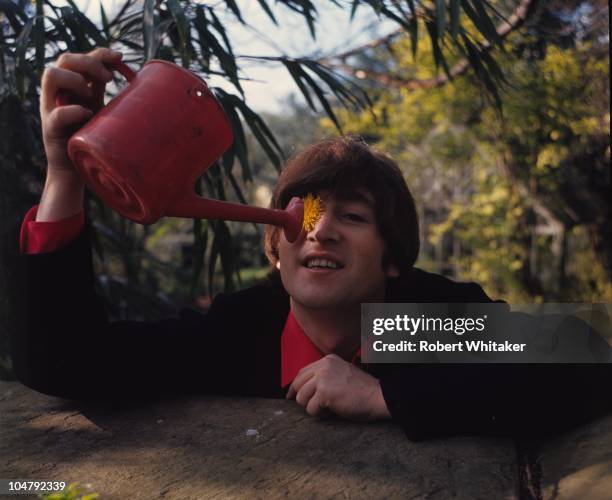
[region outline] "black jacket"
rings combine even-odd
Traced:
[[[101,300],[94,292],[94,277],[88,231],[83,231],[75,241],[57,252],[18,256],[14,300],[18,324],[10,343],[15,372],[22,383],[44,393],[74,399],[130,399],[188,392],[205,392],[277,398],[287,393],[280,386],[280,338],[289,310],[289,299],[278,278],[273,276],[264,283],[236,293],[217,295],[206,315],[186,308],[177,317],[154,322],[117,321],[109,322]],[[418,439],[447,434],[526,435],[556,430],[589,418],[611,407],[611,366],[523,365],[446,365],[372,364],[365,368],[380,381],[384,398],[394,421],[404,428],[409,438]],[[457,283],[441,276],[414,269],[407,277],[389,282],[387,302],[491,302],[481,287],[473,283]]]

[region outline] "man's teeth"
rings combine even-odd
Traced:
[[[313,259],[307,262],[307,267],[310,268],[320,267],[323,268],[330,268],[335,269],[340,268],[338,264],[332,261],[324,259]]]

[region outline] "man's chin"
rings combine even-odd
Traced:
[[[338,296],[337,294],[325,293],[311,293],[307,294],[299,293],[292,296],[293,300],[302,306],[311,309],[322,310],[329,309],[344,308],[348,305],[346,299]]]

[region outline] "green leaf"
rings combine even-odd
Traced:
[[[4,14],[8,19],[11,26],[14,32],[17,37],[20,35],[24,25],[28,22],[29,19],[24,9],[19,7],[16,3],[14,3],[10,0],[0,0],[0,12]],[[20,18],[21,22],[17,19]]]
[[[448,79],[452,81],[453,77],[447,63],[444,55],[440,48],[438,41],[437,35],[437,31],[432,21],[427,21],[426,26],[431,40],[433,52],[434,60],[437,68],[442,67]]]
[[[414,0],[407,0],[408,8],[409,6],[410,13],[412,17],[416,17],[416,11],[415,7]]]
[[[456,38],[458,33],[460,17],[461,6],[460,5],[460,0],[450,0],[450,26],[451,34],[452,38]]]
[[[145,50],[145,61],[155,58],[156,46],[155,36],[156,28],[154,10],[155,8],[156,0],[145,0],[143,8],[143,38]]]
[[[344,107],[349,108],[349,104],[351,104],[357,108],[363,109],[366,105],[358,96],[350,92],[340,81],[338,75],[336,75],[326,67],[313,61],[305,61],[302,63],[322,80],[326,83],[339,101]]]
[[[472,21],[474,25],[484,37],[492,43],[497,43],[501,48],[502,42],[492,22],[485,11],[484,14],[484,19],[472,6],[469,0],[461,0],[463,9]],[[484,11],[481,0],[474,0],[474,4],[480,7]]]
[[[352,2],[350,16],[350,20],[352,21],[360,4],[360,0],[353,0]]]
[[[283,63],[289,72],[298,87],[302,93],[310,108],[315,112],[317,111],[313,101],[307,88],[303,83],[301,74],[303,71],[300,66],[300,65],[292,61],[287,60],[283,59],[281,62]]]
[[[17,90],[18,94],[23,101],[25,98],[25,76],[27,67],[26,54],[26,50],[29,44],[30,35],[35,21],[35,17],[28,20],[22,30],[15,42],[15,77]]]
[[[436,15],[437,35],[439,39],[443,39],[446,26],[446,9],[445,0],[436,0]]]
[[[240,10],[237,5],[235,1],[236,0],[226,0],[226,3],[228,7],[242,24],[246,24],[241,15],[241,14]]]
[[[324,93],[310,75],[305,72],[303,74],[304,78],[309,85],[318,97],[319,101],[323,107],[329,117],[333,122],[337,129],[342,132],[341,126],[337,118],[333,112],[333,110],[326,98]]]
[[[36,0],[36,18],[33,35],[35,47],[36,68],[39,80],[40,79],[44,70],[45,60],[45,38],[44,15],[44,0]]]
[[[75,4],[73,0],[67,0],[73,10],[73,14],[80,25],[85,35],[87,35],[90,39],[94,41],[96,45],[101,46],[108,46],[108,41],[101,35],[100,30],[85,14],[83,14]]]
[[[276,168],[280,170],[281,164],[280,157],[283,155],[282,150],[271,132],[260,117],[247,106],[246,103],[235,96],[228,96],[240,111],[254,135]],[[273,151],[275,147],[278,151]]]
[[[104,8],[103,3],[100,3],[100,13],[104,34],[105,32],[106,38],[106,39],[110,41],[111,39],[110,25],[106,12]]]
[[[275,25],[279,25],[272,11],[265,0],[258,0],[259,3],[269,17]]]
[[[61,19],[69,29],[74,43],[73,51],[78,52],[87,52],[93,50],[93,46],[87,37],[85,32],[82,28],[80,21],[77,16],[76,13],[72,7],[63,7],[60,9],[61,13]]]
[[[418,37],[418,22],[416,18],[417,17],[413,17],[409,24],[409,31],[411,39],[411,43],[412,53],[413,59],[416,59],[419,35]]]
[[[225,50],[212,33],[208,29],[208,25],[204,11],[199,5],[196,11],[196,17],[193,22],[199,37],[200,46],[203,53],[214,54],[220,64],[222,69],[234,85],[244,97],[244,92],[240,84],[238,73],[238,69],[235,62],[235,57],[227,52]]]
[[[312,39],[316,39],[315,24],[315,18],[317,14],[317,10],[312,2],[308,0],[294,0],[292,1],[287,1],[284,5],[288,8],[298,13],[303,16],[307,23]]]
[[[232,148],[239,160],[242,168],[242,175],[245,180],[252,180],[252,175],[248,158],[248,152],[246,138],[241,121],[235,109],[234,102],[231,95],[227,93],[223,90],[215,87],[213,90],[229,119],[233,130],[234,141]]]
[[[68,51],[76,51],[76,46],[72,38],[66,29],[66,25],[57,19],[46,15],[46,19],[52,23],[58,33],[53,33],[54,36],[57,35],[61,41],[65,43]]]
[[[486,27],[486,32],[490,35],[486,37],[494,43],[495,43],[501,48],[503,48],[503,41],[497,32],[497,29],[494,24],[487,12],[485,8],[482,0],[472,0],[473,5],[481,20],[482,25]]]
[[[502,108],[502,102],[498,90],[489,73],[481,61],[480,53],[478,49],[465,33],[461,29],[460,34],[465,46],[465,51],[471,66],[473,68],[479,79],[484,85],[489,94],[493,99],[497,108],[501,110]]]
[[[190,45],[190,38],[189,21],[188,21],[184,10],[178,0],[167,0],[167,4],[176,23],[179,35],[180,42],[179,53],[181,57],[183,67],[188,68],[190,64],[190,60],[191,52],[189,47]]]

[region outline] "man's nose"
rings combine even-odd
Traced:
[[[339,238],[339,232],[332,213],[324,211],[313,229],[309,232],[307,236],[309,240],[315,240],[320,242],[331,241],[337,241]]]

